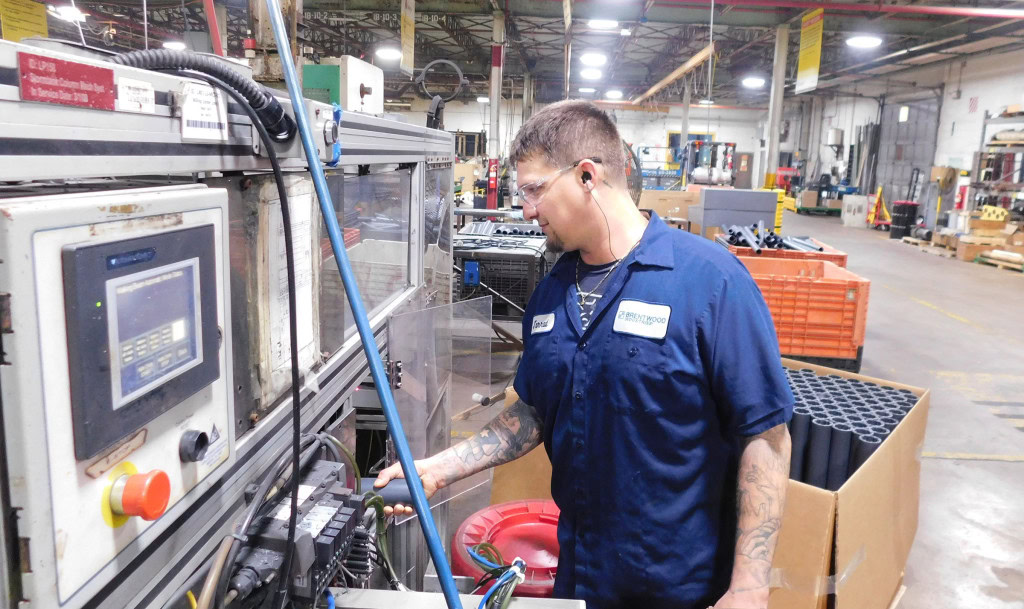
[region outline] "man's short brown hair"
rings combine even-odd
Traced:
[[[625,156],[622,141],[616,126],[607,113],[591,102],[580,100],[566,100],[546,107],[534,114],[522,125],[511,146],[510,160],[513,165],[539,156],[552,166],[561,168],[585,158],[600,158],[602,167],[612,183],[621,184],[625,182]]]

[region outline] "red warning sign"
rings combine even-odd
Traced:
[[[21,98],[25,101],[33,101],[114,111],[115,107],[114,73],[112,69],[104,68],[27,53],[19,53],[19,70]]]

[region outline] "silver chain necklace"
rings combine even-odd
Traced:
[[[575,277],[578,296],[577,303],[582,315],[584,312],[584,305],[585,301],[598,291],[603,284],[614,271],[632,252],[636,248],[640,241],[638,240],[622,258],[616,260],[615,264],[611,266],[598,283],[590,292],[584,292],[580,285],[580,266],[581,254],[577,259]]]

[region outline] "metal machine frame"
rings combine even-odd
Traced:
[[[134,185],[163,183],[202,182],[226,172],[267,172],[270,167],[248,118],[228,103],[228,139],[217,142],[186,141],[180,135],[181,92],[190,80],[108,63],[97,57],[58,46],[30,46],[0,41],[0,181],[8,183],[7,196],[100,190]],[[13,515],[0,521],[0,539],[5,549],[0,558],[0,587],[5,605],[17,581],[36,596],[22,607],[109,608],[158,608],[215,549],[244,506],[244,490],[257,473],[269,467],[274,454],[289,444],[290,412],[283,397],[251,427],[236,435],[231,460],[219,479],[163,517],[171,522],[146,530],[61,606],[47,590],[52,584],[52,566],[26,572],[12,562],[17,555],[27,564],[26,517],[20,505],[9,505],[8,484],[20,472],[0,471],[4,513]],[[411,301],[424,285],[424,183],[427,167],[449,166],[454,160],[454,136],[448,133],[368,115],[346,113],[334,124],[331,106],[307,100],[307,110],[324,136],[320,159],[330,162],[334,137],[342,142],[339,168],[376,164],[408,164],[412,167],[409,234],[408,287],[376,311],[371,320],[378,347],[385,353],[388,317]],[[119,87],[124,79],[151,87],[154,101],[152,113],[101,110],[65,105],[22,101],[18,57],[22,53],[110,70]],[[351,397],[369,371],[358,337],[353,335],[309,376],[302,390],[302,422],[307,431],[319,430],[330,422],[354,414]],[[306,164],[298,138],[277,149],[285,170],[305,171]],[[10,316],[11,298],[0,294],[1,331],[21,336],[35,332]],[[12,384],[0,365],[3,414],[21,406],[10,401]],[[132,220],[155,213],[152,207],[110,210],[120,220]],[[18,442],[18,430],[9,426],[10,418],[0,419],[6,450]],[[286,94],[277,95],[288,113],[291,107]],[[3,334],[3,344],[12,345],[10,334]],[[0,208],[6,189],[0,187]],[[221,372],[231,378],[231,368]]]

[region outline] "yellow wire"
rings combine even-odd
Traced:
[[[190,590],[186,592],[186,596],[189,602],[191,609],[197,609],[197,602],[193,592]]]

